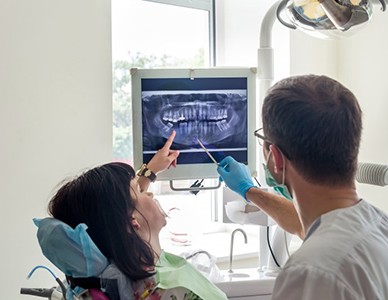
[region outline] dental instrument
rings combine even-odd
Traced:
[[[218,163],[208,150],[199,139],[198,137],[197,140],[199,144],[203,149],[209,157],[218,167],[219,164]]]

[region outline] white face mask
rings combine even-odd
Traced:
[[[290,193],[288,188],[285,184],[285,162],[283,154],[282,153],[283,161],[283,167],[282,182],[283,183],[279,184],[272,175],[268,167],[268,162],[272,153],[270,149],[266,163],[266,164],[263,163],[264,170],[265,172],[265,176],[266,182],[268,186],[273,188],[277,193],[281,195],[287,199],[292,201],[293,199],[291,193]]]

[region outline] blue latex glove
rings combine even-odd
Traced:
[[[252,178],[248,167],[244,164],[240,163],[235,160],[230,156],[228,156],[221,161],[218,166],[217,171],[221,177],[221,178],[226,184],[230,189],[239,194],[248,202],[251,202],[246,198],[246,194],[249,189],[256,186],[252,183]]]

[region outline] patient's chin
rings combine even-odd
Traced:
[[[167,216],[168,217],[167,213],[164,211],[159,202],[156,198],[152,199],[154,200],[160,212],[164,218],[164,220]]]

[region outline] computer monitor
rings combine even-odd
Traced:
[[[218,162],[227,156],[231,156],[248,166],[252,174],[256,174],[256,144],[253,133],[256,128],[256,68],[200,68],[198,69],[131,69],[133,126],[134,165],[136,169],[140,167],[142,163],[147,163],[164,144],[172,131],[176,130],[176,136],[171,148],[179,150],[180,154],[177,161],[177,167],[158,174],[158,180],[201,179],[206,178],[218,178],[218,174],[215,165],[198,143],[197,138],[203,143]]]

